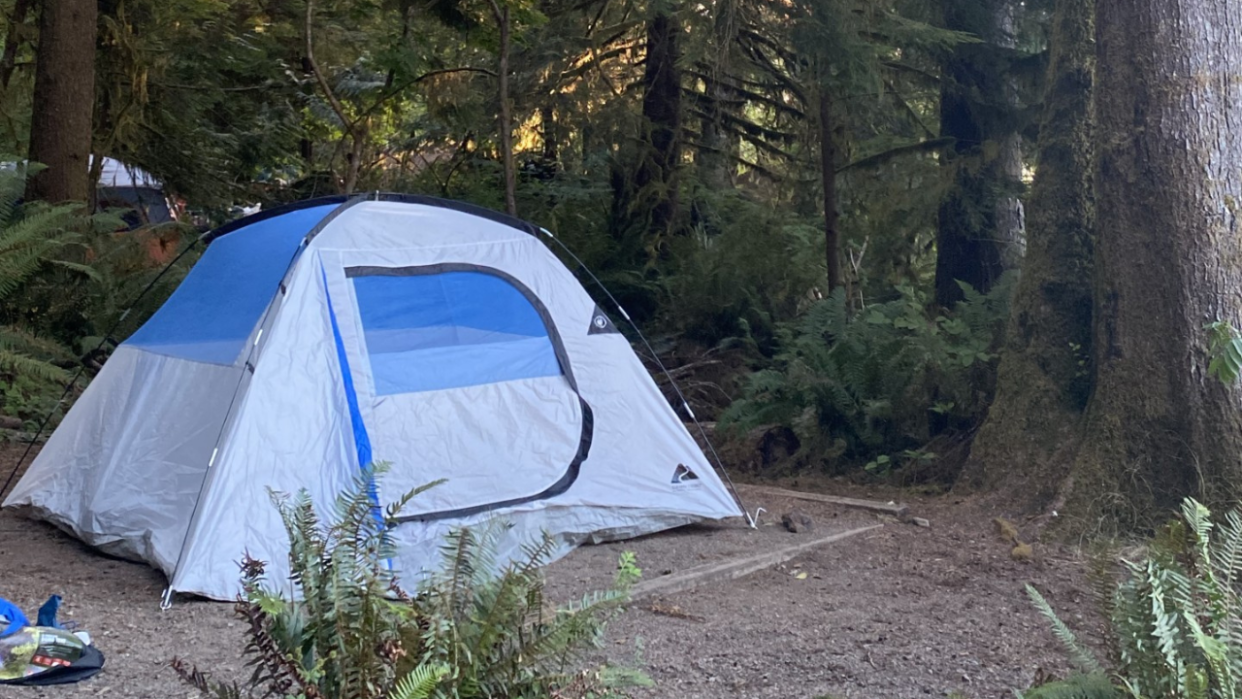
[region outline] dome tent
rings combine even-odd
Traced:
[[[374,492],[384,506],[412,488],[443,477],[448,481],[413,500],[393,534],[399,548],[394,564],[408,579],[439,563],[439,546],[450,529],[501,515],[509,525],[498,552],[502,560],[545,530],[556,538],[559,556],[581,543],[631,537],[706,519],[720,519],[744,514],[614,325],[529,224],[478,207],[422,197],[378,195],[317,199],[247,217],[209,234],[207,251],[173,295],[109,360],[63,421],[3,505],[23,507],[110,554],[146,561],[168,574],[171,590],[230,600],[240,590],[236,562],[244,551],[266,562],[274,581],[287,574],[287,539],[267,491],[307,491],[318,504],[330,502],[367,463],[383,461],[393,464]]]

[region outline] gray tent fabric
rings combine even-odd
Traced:
[[[319,503],[328,503],[372,461],[392,464],[376,490],[377,505],[386,505],[411,488],[442,478],[447,481],[411,502],[394,534],[400,549],[394,564],[405,580],[415,580],[437,565],[443,537],[454,528],[503,521],[500,559],[518,555],[521,545],[547,532],[556,539],[558,557],[580,544],[627,538],[699,521],[743,516],[741,509],[625,340],[571,273],[527,224],[482,209],[418,197],[375,197],[312,201],[243,219],[215,233],[204,256],[165,305],[112,355],[3,505],[21,507],[111,554],[147,562],[168,574],[172,591],[230,600],[239,592],[237,562],[244,552],[267,562],[272,581],[287,576],[287,540],[268,493],[306,491]]]

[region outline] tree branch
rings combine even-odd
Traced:
[[[306,0],[305,26],[306,62],[333,110],[341,121],[343,127],[352,132],[351,120],[347,116],[346,111],[324,76],[314,56],[312,31],[313,17],[313,0]]]

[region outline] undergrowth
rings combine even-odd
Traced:
[[[1236,509],[1225,515],[1222,523],[1214,523],[1206,507],[1191,498],[1184,500],[1180,518],[1168,524],[1150,544],[1146,561],[1123,561],[1120,579],[1105,574],[1097,575],[1097,597],[1108,625],[1106,640],[1107,658],[1102,662],[1083,646],[1036,589],[1028,585],[1027,592],[1040,612],[1045,616],[1079,674],[1026,692],[1022,699],[1078,698],[1083,699],[1234,699],[1242,694],[1242,598],[1237,587],[1242,574],[1242,517]]]
[[[122,218],[112,213],[87,215],[80,204],[53,205],[22,201],[27,176],[35,167],[0,168],[0,410],[0,414],[21,419],[29,427],[56,410],[67,408],[56,403],[66,384],[84,362],[87,369],[98,369],[103,358],[93,351],[101,345],[109,349],[131,332],[164,301],[188,268],[188,263],[159,277],[164,263],[151,257],[156,250],[164,254],[179,248],[183,231],[175,226],[121,232]],[[115,327],[114,337],[101,337]]]
[[[966,298],[950,312],[932,312],[926,294],[908,286],[900,287],[899,298],[852,312],[842,290],[815,304],[800,320],[781,328],[781,349],[772,368],[761,370],[749,378],[744,397],[733,404],[721,419],[725,427],[737,432],[776,424],[792,429],[802,445],[798,466],[821,465],[840,472],[841,464],[860,465],[869,462],[892,469],[909,460],[927,460],[928,454],[920,449],[934,436],[949,430],[970,428],[981,419],[990,399],[996,347],[1007,321],[1010,277],[984,296],[963,285]]]
[[[644,674],[610,668],[580,671],[584,652],[598,645],[606,623],[628,599],[630,587],[641,576],[632,554],[623,554],[613,587],[564,606],[553,606],[544,599],[541,566],[548,561],[555,544],[548,536],[527,546],[521,559],[501,566],[495,561],[497,527],[457,530],[444,542],[442,567],[412,595],[403,590],[388,563],[395,553],[390,533],[403,506],[432,484],[411,492],[381,512],[372,501],[374,479],[387,469],[382,464],[357,476],[352,487],[337,498],[332,519],[323,521],[305,491],[292,497],[273,495],[289,539],[290,578],[298,594],[289,599],[266,580],[264,564],[247,557],[243,564],[243,592],[234,609],[247,628],[246,652],[254,673],[244,682],[218,682],[182,659],[171,662],[180,678],[207,696],[224,699],[252,696],[315,699],[578,699],[620,697],[624,687],[646,682]]]

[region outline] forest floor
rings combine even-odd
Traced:
[[[1016,562],[992,530],[991,512],[977,502],[948,496],[920,497],[893,490],[844,493],[841,483],[801,481],[798,489],[902,500],[932,524],[927,528],[885,520],[868,512],[770,496],[743,484],[739,489],[749,508],[767,508],[757,531],[737,522],[689,527],[636,540],[580,549],[548,569],[549,598],[567,600],[608,583],[621,551],[635,551],[646,580],[711,561],[759,553],[870,524],[883,523],[881,528],[815,549],[780,566],[671,595],[639,599],[609,627],[606,646],[595,659],[644,669],[657,684],[636,696],[684,699],[727,697],[789,699],[823,696],[870,699],[958,696],[979,699],[1011,697],[1013,688],[1026,688],[1038,670],[1060,674],[1068,669],[1058,646],[1022,591],[1028,581],[1041,590],[1070,626],[1092,638],[1094,617],[1082,560],[1071,551],[1037,546],[1035,562]],[[62,615],[90,631],[108,660],[103,674],[77,685],[39,689],[0,687],[0,697],[55,697],[164,698],[197,696],[166,667],[174,654],[192,661],[218,678],[244,678],[242,626],[227,604],[183,599],[162,613],[158,601],[166,579],[148,566],[105,557],[49,526],[0,510],[0,595],[32,613],[52,593],[63,595]],[[814,532],[794,534],[779,526],[780,515],[795,507],[815,519]],[[21,452],[15,445],[0,444],[0,477],[5,477]]]

